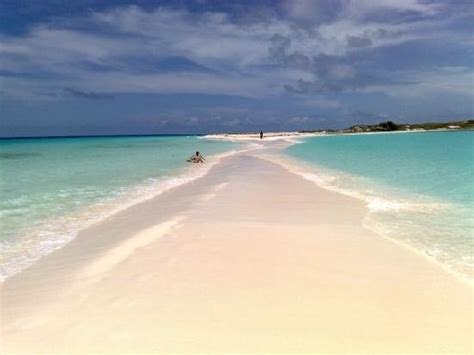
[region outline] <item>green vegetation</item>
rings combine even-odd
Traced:
[[[446,129],[450,130],[465,129],[474,129],[474,120],[467,120],[463,121],[439,122],[433,122],[410,124],[397,124],[391,121],[387,121],[372,125],[355,125],[345,129],[339,130],[328,130],[300,131],[303,133],[351,133],[374,132],[402,131],[425,130],[442,130]]]

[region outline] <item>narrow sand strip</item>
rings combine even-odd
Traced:
[[[125,211],[83,232],[77,239],[2,285],[2,352],[192,352],[390,352],[417,353],[430,352],[473,353],[472,334],[473,328],[472,289],[425,259],[364,229],[360,224],[367,210],[360,201],[324,190],[279,166],[246,153],[225,159],[206,176]]]

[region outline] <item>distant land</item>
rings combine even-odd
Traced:
[[[382,132],[409,132],[426,131],[465,130],[474,130],[474,119],[466,120],[443,122],[435,122],[415,123],[411,124],[407,123],[396,123],[392,121],[387,121],[370,125],[357,124],[343,129],[328,129],[306,130],[294,131],[264,132],[265,138],[279,139],[291,136],[310,136],[313,134],[346,134],[359,133]],[[236,132],[232,133],[222,133],[205,135],[206,138],[241,140],[254,139],[259,139],[259,132]]]
[[[382,122],[377,124],[369,125],[362,125],[360,124],[351,126],[351,127],[339,130],[331,129],[309,130],[298,131],[301,133],[354,133],[377,132],[400,131],[412,131],[435,130],[445,130],[468,129],[474,129],[474,120],[465,120],[463,121],[437,122],[433,122],[409,124],[398,124],[391,121]]]
[[[288,136],[319,134],[333,134],[356,133],[379,132],[410,131],[456,130],[474,130],[474,119],[469,120],[444,122],[432,122],[408,124],[404,123],[398,124],[392,121],[388,121],[370,125],[357,124],[347,128],[341,129],[321,129],[313,130],[287,131],[277,131],[271,132],[265,131],[265,137],[284,137]],[[240,138],[244,139],[251,138],[259,138],[259,132],[236,132],[205,134],[186,133],[172,134],[162,134],[158,133],[140,134],[82,135],[78,135],[38,136],[22,136],[4,137],[0,136],[0,140],[21,139],[68,138],[103,137],[124,137],[147,136],[203,136],[209,138]]]

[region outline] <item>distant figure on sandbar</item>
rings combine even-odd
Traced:
[[[190,157],[187,161],[187,162],[196,163],[204,163],[205,159],[200,153],[199,151],[196,151],[196,153]]]
[[[263,139],[263,131],[260,131],[260,139]]]

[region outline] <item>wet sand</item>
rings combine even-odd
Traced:
[[[256,153],[248,152],[225,158],[204,177],[171,190],[153,199],[134,206],[84,231],[73,241],[21,273],[10,278],[1,286],[2,352],[160,352],[164,353],[179,352],[332,352],[473,353],[473,288],[456,279],[436,265],[402,247],[363,228],[362,221],[367,212],[362,202],[321,188],[278,165],[263,159]]]

